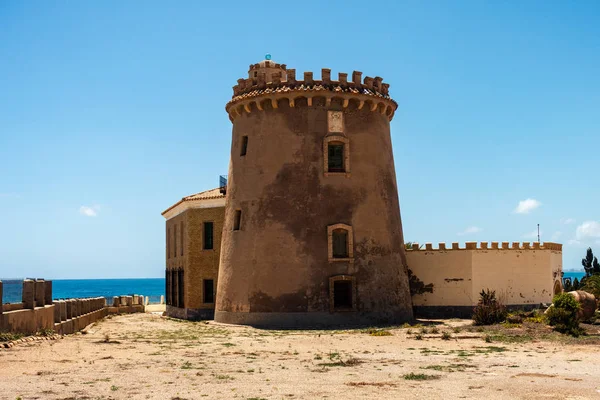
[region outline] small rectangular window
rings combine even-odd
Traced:
[[[236,210],[235,212],[234,219],[234,223],[233,230],[236,230],[234,231],[240,230],[241,222],[241,210]]]
[[[335,143],[337,144],[328,144],[328,172],[345,172],[344,163],[344,144]]]
[[[167,239],[166,237],[167,243],[167,258],[170,259],[171,257],[171,230],[172,229],[168,228],[167,233]]]
[[[203,297],[203,302],[206,303],[214,303],[214,281],[211,279],[206,279],[208,280],[204,280],[204,284],[203,286],[204,290]]]
[[[353,309],[352,288],[352,281],[334,281],[334,309]]]
[[[243,136],[242,138],[242,142],[241,147],[240,156],[245,156],[247,152],[248,140],[248,136]]]
[[[210,250],[214,248],[213,241],[213,222],[204,222],[204,234],[203,249],[208,250]]]
[[[177,224],[175,224],[174,227],[173,235],[174,237],[174,258],[178,257],[177,256]]]
[[[182,222],[180,227],[180,231],[181,249],[181,256],[185,255],[184,254],[184,223]]]
[[[337,229],[333,231],[332,238],[332,254],[334,258],[349,258],[348,251],[348,231],[341,229]]]
[[[178,277],[178,302],[177,306],[181,308],[185,307],[184,306],[184,271],[181,269],[177,271]]]

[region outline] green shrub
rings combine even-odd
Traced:
[[[480,299],[477,305],[474,309],[472,317],[475,325],[490,325],[499,323],[505,320],[507,316],[507,311],[503,304],[496,298],[495,291],[488,290],[482,290],[480,294]]]
[[[23,335],[18,333],[2,332],[0,332],[0,342],[8,342],[12,341],[17,340],[23,337]]]
[[[573,296],[567,293],[563,293],[555,296],[553,300],[553,305],[548,310],[546,316],[549,324],[558,332],[570,334],[574,336],[579,336],[582,332],[579,326],[579,320],[578,313],[581,306]]]

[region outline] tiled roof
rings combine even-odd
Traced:
[[[225,195],[220,192],[220,188],[217,188],[205,191],[182,198],[183,201],[195,200],[210,199],[225,197]]]
[[[339,93],[363,94],[388,100],[392,100],[389,95],[385,95],[377,91],[362,86],[360,87],[354,87],[349,85],[329,84],[324,84],[316,82],[313,84],[309,84],[301,83],[293,86],[284,84],[272,88],[256,89],[233,97],[230,103],[265,94],[296,92],[310,92],[329,91]]]
[[[164,215],[171,210],[184,202],[189,201],[206,200],[222,198],[225,198],[225,195],[220,192],[220,188],[217,188],[205,191],[199,193],[184,197],[179,201],[160,214]]]

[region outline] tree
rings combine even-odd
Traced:
[[[585,284],[581,289],[587,292],[593,294],[598,300],[600,297],[600,274],[595,274],[585,280]]]
[[[581,285],[578,279],[576,278],[574,278],[572,285],[571,291],[574,291],[579,290]]]
[[[586,277],[596,274],[600,274],[600,264],[598,261],[597,257],[594,256],[591,248],[587,248],[586,257],[582,259],[582,265],[585,269]]]
[[[567,278],[568,279],[565,279],[563,286],[564,292],[568,292],[573,291],[573,287],[571,279]]]

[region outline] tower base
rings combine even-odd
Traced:
[[[321,312],[237,312],[215,311],[215,321],[222,323],[253,326],[257,328],[278,329],[326,329],[344,327],[364,327],[378,325],[394,325],[412,321],[412,314],[410,311],[403,314],[376,313],[342,312],[337,313]]]

